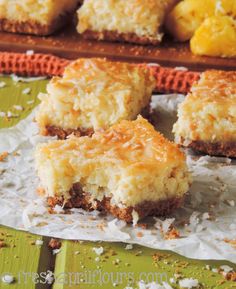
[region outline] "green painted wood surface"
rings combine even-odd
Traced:
[[[51,264],[51,253],[48,248],[48,240],[49,239],[19,231],[14,230],[1,226],[0,229],[0,239],[5,243],[4,247],[0,248],[0,288],[3,289],[9,287],[13,289],[24,288],[30,289],[37,288],[39,289],[44,288],[48,288],[49,286],[43,284],[43,278],[40,280],[37,274],[41,272],[46,272],[50,269],[53,264]],[[14,277],[14,282],[11,284],[4,284],[1,278],[7,274],[9,274]],[[38,241],[43,240],[43,245],[36,245],[35,242]]]
[[[66,289],[73,288],[94,289],[101,288],[105,289],[118,288],[124,289],[127,285],[137,289],[137,282],[142,279],[148,282],[154,280],[158,282],[167,281],[176,274],[180,275],[184,278],[197,278],[201,284],[199,288],[210,289],[217,289],[236,288],[236,282],[225,281],[220,274],[212,272],[206,269],[207,263],[212,268],[219,267],[220,265],[225,264],[232,266],[229,262],[215,261],[205,261],[191,260],[171,252],[156,250],[134,245],[132,250],[125,250],[125,244],[117,243],[104,243],[84,242],[82,243],[70,241],[65,241],[62,246],[61,251],[56,257],[55,272],[55,283],[52,289]],[[101,247],[104,249],[104,253],[99,257],[93,250],[94,247],[98,248]],[[158,260],[154,261],[153,255],[156,254]],[[172,285],[174,289],[180,287]]]
[[[9,77],[0,77],[0,82],[6,83],[4,87],[0,88],[0,112],[4,112],[6,113],[9,111],[17,116],[10,118],[4,117],[0,117],[0,128],[9,127],[16,124],[20,120],[26,117],[39,102],[37,96],[39,92],[45,92],[45,88],[48,80],[40,80],[32,82],[26,83],[28,82],[15,82]],[[23,107],[23,111],[16,110],[13,105],[19,105]],[[30,92],[27,94],[23,94],[24,90],[30,88]],[[31,101],[33,103],[27,103]]]
[[[57,254],[55,259],[47,246],[49,239],[18,231],[0,226],[0,233],[4,233],[0,237],[8,246],[4,248],[0,248],[0,276],[5,272],[11,273],[15,278],[15,282],[9,285],[3,284],[0,278],[0,288],[14,288],[18,289],[45,288],[49,287],[42,284],[36,284],[30,279],[26,286],[19,283],[18,276],[19,272],[43,273],[52,269],[55,265],[55,276],[57,277],[53,289],[81,288],[82,289],[105,288],[124,288],[128,284],[132,285],[141,279],[145,279],[145,273],[156,274],[153,278],[163,278],[164,281],[167,273],[167,278],[173,277],[174,273],[180,274],[185,278],[197,278],[201,284],[201,288],[212,288],[221,289],[236,288],[236,282],[224,281],[221,275],[208,270],[204,267],[208,264],[213,268],[219,268],[220,265],[227,264],[236,269],[236,266],[224,261],[202,261],[190,260],[171,252],[164,252],[136,246],[131,250],[124,250],[125,245],[118,243],[102,243],[63,241],[61,251]],[[0,89],[0,110],[5,112],[10,111],[20,115],[14,118],[9,119],[0,117],[0,128],[7,127],[15,124],[21,119],[25,117],[38,102],[37,97],[38,92],[45,91],[47,80],[38,81],[27,83],[14,83],[10,77],[0,77],[0,81],[6,82],[6,86]],[[93,250],[93,247],[101,247],[106,251],[100,256],[100,260],[96,259],[98,257]],[[94,279],[99,280],[101,274],[105,280],[104,285],[92,284]],[[42,246],[31,245],[32,242],[43,238],[44,242]],[[24,109],[22,112],[13,110],[13,105],[21,105]],[[23,94],[22,91],[29,87],[32,91],[28,94]],[[156,263],[152,257],[156,253],[159,259]],[[113,287],[114,283],[118,283],[123,280],[122,284]],[[34,100],[34,103],[28,104],[29,100]],[[110,279],[106,280],[108,274]],[[131,276],[127,276],[128,271]],[[95,274],[94,278],[90,274]],[[78,284],[73,284],[76,280]],[[173,285],[173,288],[179,288]],[[140,276],[143,271],[144,275]]]

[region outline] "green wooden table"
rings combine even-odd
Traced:
[[[236,269],[236,265],[223,261],[208,261],[190,260],[172,252],[157,250],[146,248],[136,245],[130,250],[125,250],[126,244],[116,243],[68,241],[61,241],[61,248],[55,252],[48,245],[51,238],[43,237],[20,231],[0,226],[0,288],[15,288],[20,289],[43,288],[64,289],[85,288],[125,288],[127,285],[133,288],[137,288],[137,282],[142,279],[147,282],[152,280],[161,281],[169,281],[170,278],[195,278],[199,280],[200,288],[212,288],[223,289],[236,288],[236,282],[226,281],[220,273],[214,271],[222,265],[228,265]],[[37,97],[38,91],[44,91],[48,80],[43,80],[26,83],[27,82],[15,82],[9,77],[0,77],[0,86],[5,86],[0,89],[0,112],[6,112],[11,111],[14,116],[10,118],[4,117],[0,117],[0,128],[13,126],[21,119],[27,116],[38,103]],[[3,283],[1,278],[7,274],[14,276],[14,282],[10,284]],[[46,275],[49,282],[51,281],[50,272],[54,274],[55,280],[54,284],[45,284]],[[92,248],[102,247],[104,251],[102,255],[98,256]],[[25,109],[21,112],[16,105],[22,106]],[[170,284],[174,288],[181,288],[175,284]],[[29,87],[31,92],[26,93]]]

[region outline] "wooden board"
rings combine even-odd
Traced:
[[[192,70],[199,71],[211,68],[230,70],[236,70],[236,58],[232,59],[209,57],[203,57],[195,56],[190,52],[188,43],[182,44],[165,39],[161,45],[155,47],[153,46],[144,46],[97,41],[91,41],[83,40],[78,34],[73,26],[68,26],[67,28],[57,33],[53,36],[47,37],[40,37],[25,35],[6,33],[0,33],[0,50],[3,51],[24,52],[27,50],[32,49],[36,52],[49,53],[70,59],[74,59],[80,57],[107,57],[114,60],[121,60],[133,62],[140,62],[159,63],[160,65],[173,67],[178,66],[184,66]]]

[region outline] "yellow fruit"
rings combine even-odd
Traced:
[[[201,55],[213,56],[230,57],[236,57],[236,20],[229,16],[212,16],[214,17],[207,18],[200,26],[195,32],[193,37],[190,42],[191,50],[194,54]]]
[[[190,39],[193,35],[195,31],[202,23],[205,19],[212,16],[223,15],[231,15],[232,17],[236,17],[236,0],[183,0],[175,6],[166,18],[165,24],[167,29],[177,40],[182,41],[186,41]]]

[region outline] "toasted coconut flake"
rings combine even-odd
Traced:
[[[4,152],[0,154],[0,162],[4,161],[8,156],[10,154],[8,152]]]

